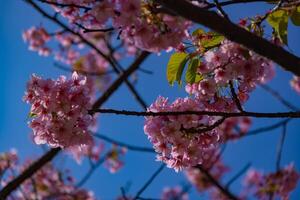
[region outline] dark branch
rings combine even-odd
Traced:
[[[265,57],[272,60],[283,67],[284,69],[293,73],[296,75],[300,76],[300,58],[292,54],[281,47],[275,45],[265,39],[254,34],[244,29],[213,12],[196,6],[184,0],[156,0],[156,1],[177,14],[197,23],[201,24],[213,30],[222,34],[227,38],[232,41],[243,45],[248,48]]]
[[[280,164],[282,155],[283,147],[286,135],[287,129],[287,123],[285,123],[282,125],[283,131],[282,129],[282,134],[281,134],[278,146],[277,153],[276,165],[276,169],[277,171],[280,170]]]
[[[165,164],[162,164],[149,179],[137,193],[136,195],[133,199],[133,200],[137,200],[139,197],[148,187],[159,174],[163,169],[165,166]]]
[[[90,7],[74,4],[67,4],[55,2],[46,0],[39,0],[40,2],[56,6],[63,7],[72,7],[76,8],[83,9],[86,11],[91,10],[91,8]]]
[[[54,66],[58,68],[59,69],[69,72],[73,72],[75,71],[81,74],[88,76],[98,76],[96,77],[107,75],[113,73],[113,71],[99,72],[90,72],[82,70],[69,68],[58,63],[54,63]]]
[[[45,11],[41,8],[35,3],[31,0],[24,0],[25,2],[29,4],[40,13],[45,17],[58,25],[65,30],[80,38],[81,41],[94,50],[108,62],[109,62],[114,71],[119,75],[123,73],[123,70],[118,68],[113,58],[105,54],[101,51],[91,42],[84,37],[79,33],[73,30],[66,25],[62,22],[57,19],[57,18],[52,16]],[[132,93],[143,108],[145,106],[143,101],[139,101],[141,100],[141,98],[138,93],[135,89],[133,85],[126,79],[124,81]]]
[[[7,184],[0,192],[0,199],[6,199],[6,198],[11,192],[19,187],[24,181],[30,177],[43,166],[50,161],[59,153],[61,149],[59,148],[54,148],[56,149],[52,149],[42,156],[41,158],[34,162],[18,176]]]
[[[111,94],[118,89],[123,82],[123,81],[127,80],[127,79],[134,71],[138,69],[140,65],[149,55],[149,53],[147,52],[142,52],[140,56],[136,59],[126,71],[120,75],[118,79],[114,81],[114,82],[106,91],[102,96],[102,97],[98,99],[95,103],[93,107],[93,109],[100,107],[111,95]]]
[[[250,136],[255,135],[266,132],[276,129],[280,127],[284,124],[291,120],[292,119],[286,119],[284,120],[283,120],[272,125],[264,127],[249,131],[248,133],[244,135],[244,137],[246,136]]]
[[[239,111],[243,112],[244,111],[242,107],[241,103],[236,93],[234,88],[233,83],[232,81],[229,82],[231,94],[234,100],[236,105],[239,110]]]
[[[228,181],[226,185],[226,188],[229,188],[231,184],[235,181],[247,171],[251,165],[249,162],[248,164],[244,166],[241,170]]]
[[[195,168],[199,169],[208,179],[208,181],[210,181],[215,187],[219,189],[219,191],[229,198],[231,200],[239,200],[239,198],[234,195],[230,190],[226,188],[213,177],[209,172],[200,165],[197,165]]]
[[[106,114],[104,113],[120,115],[133,116],[168,116],[189,115],[199,115],[216,116],[227,117],[225,118],[234,117],[244,117],[265,118],[300,118],[300,112],[284,112],[270,113],[248,112],[247,111],[241,112],[231,112],[233,113],[225,112],[201,111],[189,111],[161,112],[155,112],[147,111],[149,112],[131,111],[124,110],[104,109],[95,109],[90,111],[91,114],[98,113]]]
[[[93,174],[98,167],[102,165],[102,163],[106,160],[107,156],[107,154],[100,159],[94,164],[91,164],[89,171],[85,174],[83,178],[76,184],[77,189],[78,188],[84,185],[86,182]]]
[[[281,103],[286,107],[290,109],[291,110],[295,111],[299,111],[300,109],[295,106],[282,97],[279,93],[267,85],[265,85],[261,84],[260,87],[269,93]]]
[[[155,152],[152,148],[142,147],[132,145],[128,144],[115,140],[103,135],[97,134],[93,134],[94,137],[95,135],[95,137],[108,142],[114,144],[118,145],[119,146],[125,147],[130,150],[135,151],[144,152],[155,153]]]

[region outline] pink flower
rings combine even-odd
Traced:
[[[300,77],[296,76],[293,76],[293,78],[290,82],[291,87],[298,93],[300,94]]]
[[[171,116],[164,116],[146,117],[146,121],[144,126],[144,130],[153,145],[155,150],[158,154],[156,159],[166,163],[168,167],[173,168],[177,171],[203,163],[205,159],[206,154],[217,147],[220,142],[220,133],[218,129],[214,129],[209,131],[201,132],[201,128],[204,128],[213,124],[217,119],[216,117],[189,115]],[[160,97],[148,108],[148,111],[159,112],[169,111],[204,110],[204,105],[199,101],[188,98],[179,98],[171,104],[169,104],[166,98]]]
[[[189,198],[188,199],[188,194],[185,192],[183,190],[180,186],[177,186],[172,188],[168,187],[164,188],[163,192],[161,196],[161,200],[175,200],[173,199],[180,200],[188,200]]]
[[[274,173],[264,174],[260,173],[253,169],[248,172],[244,181],[247,189],[255,194],[256,197],[262,200],[268,200],[271,194],[276,198],[289,199],[290,194],[296,187],[298,181],[300,177],[299,173],[295,169],[293,164],[290,164],[285,167]]]
[[[94,122],[94,118],[87,113],[91,106],[89,94],[90,90],[87,86],[87,77],[81,76],[74,72],[71,79],[67,80],[66,77],[62,76],[56,80],[49,79],[45,80],[35,75],[33,75],[31,80],[28,82],[27,89],[24,99],[27,103],[31,104],[31,110],[30,112],[33,118],[29,123],[29,125],[33,130],[33,136],[36,144],[47,144],[53,147],[60,147],[65,148],[75,146],[89,145],[92,144],[92,137],[89,128]]]
[[[40,28],[33,27],[27,30],[28,31],[23,32],[23,36],[22,34],[24,41],[25,41],[29,43],[29,49],[34,51],[38,51],[39,54],[44,56],[48,56],[50,54],[51,50],[47,47],[46,48],[46,43],[50,40],[50,36],[44,28],[40,27]]]

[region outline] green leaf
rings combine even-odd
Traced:
[[[288,12],[284,10],[277,10],[268,15],[267,20],[268,23],[272,26],[275,31],[276,35],[278,36],[281,41],[282,42],[287,45],[287,35],[288,21],[289,15],[288,17]]]
[[[290,18],[291,18],[292,23],[297,26],[300,26],[300,6],[298,6],[292,13]]]
[[[192,32],[192,36],[196,36],[200,35],[205,34],[205,31],[204,30],[199,28],[200,29],[196,29],[196,30]]]
[[[199,66],[200,62],[201,61],[197,58],[194,58],[189,62],[185,77],[186,82],[191,84],[195,83],[195,79],[197,74],[197,67]]]
[[[38,115],[32,112],[29,112],[28,116],[29,118],[33,118],[37,116]]]
[[[180,84],[181,84],[181,78],[183,71],[184,67],[188,60],[188,54],[184,53],[174,53],[170,58],[167,67],[167,79],[170,85],[174,85],[175,80],[176,81]]]
[[[207,49],[209,49],[213,47],[217,46],[224,40],[224,36],[214,32],[210,32],[208,33],[211,37],[211,39],[206,40],[202,41],[203,48],[204,46]]]

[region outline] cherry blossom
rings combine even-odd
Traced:
[[[220,133],[218,129],[214,129],[207,131],[203,131],[201,130],[213,125],[219,119],[216,117],[192,115],[182,115],[180,116],[164,116],[146,117],[146,121],[144,126],[144,130],[150,140],[153,144],[155,150],[158,154],[156,159],[166,163],[168,167],[173,168],[177,171],[203,163],[205,156],[219,145],[220,141]],[[176,111],[196,110],[195,111],[205,110],[205,105],[196,100],[188,98],[179,98],[171,104],[168,103],[168,99],[160,96],[147,110],[153,112]]]
[[[278,171],[273,173],[265,174],[262,173],[253,169],[249,170],[246,176],[245,180],[245,184],[248,190],[252,191],[256,197],[262,200],[270,199],[270,195],[275,198],[279,198],[284,200],[288,200],[291,192],[296,188],[298,180],[299,180],[300,176],[296,170],[293,163],[291,163]]]
[[[29,49],[34,51],[38,51],[39,55],[47,56],[49,55],[51,51],[46,45],[46,44],[50,39],[51,37],[43,27],[31,27],[31,28],[24,32],[23,33],[22,35],[24,40],[25,41],[29,43]]]
[[[29,126],[33,129],[33,136],[35,144],[47,144],[52,147],[60,147],[64,148],[69,147],[76,146],[80,147],[84,145],[88,145],[92,144],[92,139],[91,132],[89,129],[94,122],[94,118],[88,114],[88,110],[91,108],[91,104],[89,94],[90,90],[87,86],[87,77],[81,76],[74,72],[71,79],[68,80],[66,77],[62,76],[56,80],[48,79],[43,79],[35,75],[33,75],[27,86],[27,91],[24,97],[24,100],[31,105],[30,115],[34,118],[29,122]]]
[[[292,80],[290,82],[291,87],[298,93],[300,93],[300,77],[296,76],[294,76]]]
[[[189,198],[188,199],[188,194],[184,191],[183,190],[180,186],[175,186],[177,187],[165,187],[163,190],[162,197],[161,195],[161,200],[175,200],[173,199],[180,200],[188,200]]]
[[[254,89],[256,85],[265,83],[274,76],[274,66],[270,61],[263,57],[258,55],[253,52],[246,49],[240,45],[232,42],[228,40],[224,40],[220,46],[220,47],[209,50],[204,55],[203,61],[197,69],[199,74],[204,78],[201,81],[193,84],[187,84],[186,91],[190,94],[194,94],[198,98],[203,98],[208,99],[216,95],[222,95],[222,90],[229,87],[230,80],[237,87],[237,95],[242,103],[248,99],[248,94]]]

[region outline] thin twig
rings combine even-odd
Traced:
[[[78,188],[84,185],[88,179],[92,176],[96,169],[103,164],[104,161],[106,160],[108,153],[106,154],[94,164],[92,164],[91,163],[90,168],[89,170],[81,180],[76,184],[76,188]]]
[[[199,169],[208,179],[208,181],[212,183],[215,187],[219,189],[219,191],[229,198],[231,200],[239,200],[239,198],[234,195],[230,190],[219,183],[218,180],[217,180],[205,169],[200,165],[197,165],[195,168]]]
[[[229,83],[231,94],[237,107],[240,112],[244,112],[243,108],[242,107],[241,103],[235,91],[234,86],[232,81],[229,81]]]
[[[133,151],[146,152],[151,153],[155,153],[155,151],[151,148],[136,146],[124,143],[113,139],[103,135],[97,134],[93,134],[93,136],[102,140],[106,141],[110,143],[115,144],[122,147],[126,147],[128,149]]]
[[[280,169],[280,164],[282,155],[283,147],[286,135],[287,129],[287,123],[284,123],[282,126],[282,131],[279,142],[277,149],[277,153],[276,166],[276,170],[279,171]]]
[[[107,75],[113,73],[113,71],[99,72],[89,72],[84,70],[76,69],[69,68],[58,63],[54,63],[54,66],[58,68],[59,69],[69,72],[73,72],[75,71],[81,74],[88,76],[98,76],[96,77]]]
[[[269,126],[258,128],[250,131],[245,134],[244,137],[246,136],[250,136],[255,135],[266,132],[276,129],[280,127],[284,124],[290,121],[292,119],[287,119],[283,120],[274,124],[273,124]]]
[[[178,15],[197,23],[201,24],[223,35],[228,39],[232,41],[240,44],[269,59],[272,60],[281,66],[286,70],[291,72],[296,75],[300,76],[300,58],[287,51],[283,48],[274,44],[263,38],[254,34],[220,16],[213,11],[208,10],[197,6],[187,1],[177,0],[154,0],[158,3],[165,7],[174,12]]]
[[[122,68],[118,67],[118,65],[116,65],[115,60],[111,57],[105,54],[97,48],[97,46],[84,37],[79,33],[73,30],[66,25],[55,17],[52,16],[45,11],[34,2],[32,1],[34,0],[24,0],[25,2],[29,4],[45,17],[58,25],[65,30],[80,38],[81,41],[94,50],[108,62],[116,73],[120,75],[124,72]],[[132,84],[126,79],[124,80],[122,80],[122,82],[124,81],[126,85],[127,85],[129,89],[143,108],[144,108],[145,105],[144,102],[140,101],[142,99],[137,92]]]
[[[235,181],[247,171],[251,165],[251,163],[248,163],[248,164],[244,166],[241,170],[228,181],[226,185],[226,188],[229,188],[231,184]]]
[[[148,187],[159,174],[164,168],[165,166],[165,164],[162,164],[154,173],[149,179],[137,193],[135,197],[134,196],[133,200],[137,200],[139,197]]]
[[[286,107],[290,109],[291,110],[295,111],[299,111],[300,109],[295,106],[291,103],[289,102],[284,98],[276,91],[267,85],[261,84],[260,87],[265,90],[265,91],[269,93],[281,103]]]
[[[221,15],[228,20],[230,20],[228,15],[227,14],[223,9],[218,0],[214,0],[215,5]]]
[[[109,114],[123,115],[130,116],[169,116],[190,115],[199,115],[216,116],[220,116],[228,118],[233,117],[244,117],[265,118],[300,118],[300,112],[280,112],[272,113],[254,112],[250,112],[246,111],[242,112],[225,112],[203,111],[172,111],[158,112],[146,111],[148,112],[142,111],[130,111],[126,110],[104,109],[94,109],[89,112],[92,114],[96,113]]]

